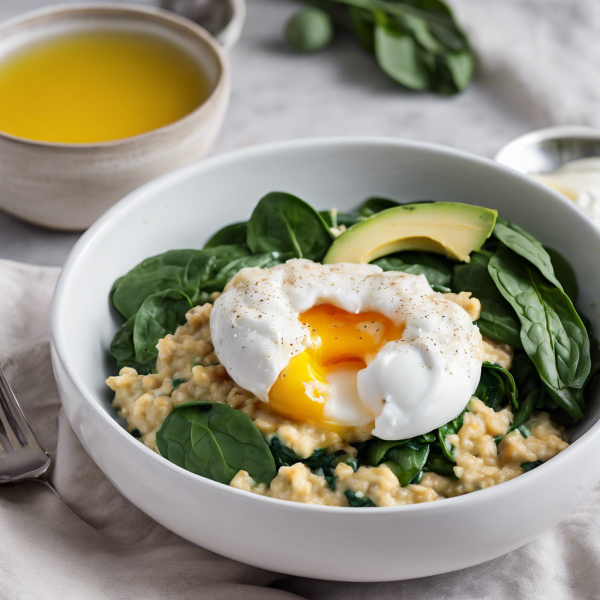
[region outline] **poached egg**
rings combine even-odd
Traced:
[[[385,440],[399,440],[426,433],[449,422],[462,411],[475,391],[480,378],[482,361],[480,353],[481,335],[465,310],[432,290],[424,276],[398,272],[384,272],[376,265],[343,263],[323,265],[302,259],[294,259],[276,267],[243,269],[233,278],[222,295],[216,300],[211,315],[210,327],[215,353],[233,380],[282,415],[291,419],[315,422],[335,430],[374,424],[373,435]]]

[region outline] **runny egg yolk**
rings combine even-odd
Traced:
[[[336,402],[344,402],[344,398],[352,394],[357,397],[356,376],[383,347],[387,342],[400,339],[405,325],[396,325],[388,318],[376,312],[351,313],[331,305],[325,304],[313,307],[299,316],[300,321],[309,325],[312,330],[313,349],[308,349],[293,358],[270,389],[269,402],[272,408],[282,415],[296,420],[317,422],[334,429],[352,423],[341,423],[327,414],[326,404],[333,401],[334,387],[339,387]]]

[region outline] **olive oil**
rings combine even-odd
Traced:
[[[193,57],[173,43],[151,34],[122,31],[92,30],[66,34],[59,37],[38,41],[16,51],[0,60],[0,132],[38,141],[68,143],[93,143],[110,141],[142,134],[174,122],[191,112],[206,100],[211,91],[209,79]]]

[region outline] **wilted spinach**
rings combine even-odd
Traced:
[[[298,463],[302,463],[312,470],[320,468],[327,472],[332,466],[334,459],[334,455],[329,453],[323,449],[317,448],[310,457],[304,459],[299,456],[290,448],[282,444],[278,437],[275,436],[270,442],[269,447],[278,468],[281,466],[290,466]]]
[[[397,477],[401,486],[404,487],[408,485],[418,478],[426,464],[429,453],[429,444],[419,445],[408,443],[394,448],[388,451],[386,455],[386,460],[383,464],[387,466]]]
[[[227,405],[207,402],[192,402],[178,406],[169,414],[156,434],[156,444],[161,455],[177,465],[198,475],[226,484],[241,470],[246,471],[255,482],[269,484],[276,474],[276,466],[268,446],[258,429],[246,414]]]
[[[516,409],[518,406],[518,394],[514,378],[512,374],[498,365],[487,362],[483,362],[482,369],[481,378],[474,395],[492,409],[498,410],[505,401],[511,402]]]
[[[376,507],[372,500],[361,492],[355,492],[351,490],[346,490],[344,493],[348,501],[349,507]]]

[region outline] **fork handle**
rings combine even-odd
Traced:
[[[0,430],[0,483],[26,478],[37,477],[45,473],[50,465],[49,454],[43,449],[26,419],[12,390],[0,366],[0,421],[3,426]],[[13,471],[16,455],[23,453],[29,465],[26,472],[18,473]],[[4,472],[6,467],[8,473]]]

